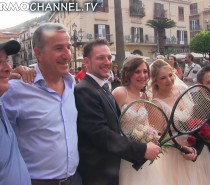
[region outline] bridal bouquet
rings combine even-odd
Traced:
[[[131,136],[134,140],[139,141],[143,143],[147,143],[153,141],[151,142],[157,143],[160,137],[158,134],[158,133],[154,128],[149,125],[140,125],[132,131]]]
[[[199,140],[202,141],[205,145],[210,146],[210,127],[209,123],[207,123],[196,132],[188,136],[187,140],[190,145],[194,145],[198,139]],[[202,123],[204,121],[195,118],[193,119],[192,119],[187,123],[193,125],[194,125]]]

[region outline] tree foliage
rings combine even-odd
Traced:
[[[176,26],[176,22],[170,19],[164,18],[165,19],[160,19],[148,20],[146,24],[148,26],[154,28],[158,30],[159,29],[166,29],[171,28]]]
[[[161,18],[161,19],[148,20],[146,24],[148,26],[155,29],[157,32],[157,37],[158,51],[161,55],[165,55],[165,37],[166,39],[165,33],[165,29],[167,29],[171,28],[176,27],[176,22],[170,19],[165,18]]]
[[[198,53],[206,53],[210,54],[210,31],[202,31],[200,32],[193,36],[193,37],[190,42],[190,50]]]

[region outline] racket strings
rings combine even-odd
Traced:
[[[174,112],[173,120],[174,126],[179,132],[183,133],[187,133],[192,132],[200,128],[205,120],[209,115],[210,111],[210,94],[208,90],[208,89],[198,86],[198,87],[190,89],[189,91],[182,96],[177,105]]]
[[[134,140],[141,142],[146,143],[151,141],[156,142],[158,141],[166,126],[167,122],[164,117],[160,110],[157,109],[153,104],[149,103],[142,102],[138,102],[128,106],[122,114],[120,120],[121,127],[124,134],[128,137]]]

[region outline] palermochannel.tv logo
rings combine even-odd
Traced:
[[[4,2],[0,2],[0,12],[3,11],[26,11],[37,12],[56,11],[77,12],[94,11],[98,5],[98,3],[88,2],[84,2],[81,6],[79,3],[69,2],[50,2],[46,3],[42,2]]]

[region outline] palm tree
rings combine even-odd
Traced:
[[[158,52],[162,55],[166,54],[164,53],[165,47],[165,37],[166,39],[165,33],[165,29],[167,29],[171,28],[176,27],[176,22],[173,21],[173,20],[165,18],[161,18],[161,19],[148,20],[146,24],[146,25],[155,29],[157,34],[157,38]]]
[[[121,4],[121,0],[114,0],[115,19],[115,28],[116,44],[116,55],[115,60],[117,63],[119,68],[123,67],[122,66],[122,64],[125,58],[124,40],[123,28],[122,13]]]

